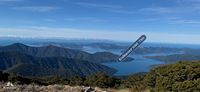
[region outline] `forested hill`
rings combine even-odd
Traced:
[[[35,65],[45,68],[65,69],[70,69],[74,71],[79,74],[83,75],[84,76],[88,76],[92,74],[95,74],[99,72],[102,72],[110,75],[116,72],[116,70],[100,64],[89,62],[81,60],[75,59],[70,59],[63,57],[36,57],[24,54],[24,53],[13,51],[0,51],[0,70],[7,70],[7,69],[12,67],[20,63],[34,64]],[[27,66],[26,68],[28,68]],[[33,72],[35,72],[34,70]]]
[[[82,76],[83,75],[79,74],[76,72],[70,69],[60,69],[50,68],[46,68],[39,66],[33,65],[35,64],[20,63],[16,65],[15,65],[12,67],[4,71],[5,72],[7,72],[21,75],[22,76],[27,76],[38,77],[51,76],[55,76],[68,77],[72,77],[76,75],[78,76]]]
[[[20,43],[16,43],[8,46],[0,47],[0,51],[18,51],[29,55],[41,57],[46,57],[57,56],[61,57],[60,56],[68,58],[83,60],[85,60],[91,62],[98,63],[105,62],[109,62],[116,61],[116,57],[117,59],[118,55],[113,54],[109,52],[100,52],[92,54],[89,54],[89,53],[77,50],[74,50],[63,48],[58,47],[54,46],[35,47],[26,46],[26,45]],[[134,59],[129,57],[125,60],[130,61]]]

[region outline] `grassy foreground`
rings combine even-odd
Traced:
[[[84,90],[85,86],[76,86],[72,87],[74,86],[64,85],[54,85],[42,86],[30,84],[31,85],[15,85],[11,87],[7,87],[5,86],[7,85],[3,84],[1,85],[0,86],[0,92],[31,92],[29,91],[34,92],[83,92],[83,88]],[[103,91],[108,92],[132,92],[128,89],[123,89],[119,90],[110,88],[105,88],[93,87],[92,89],[96,90],[94,91],[97,92],[105,92]],[[146,92],[150,92],[148,91],[143,91]]]

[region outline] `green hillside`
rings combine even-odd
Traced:
[[[12,67],[4,71],[4,72],[8,72],[21,75],[24,76],[40,77],[47,76],[51,76],[51,75],[55,76],[68,77],[72,77],[76,75],[81,76],[83,76],[79,74],[70,69],[58,69],[46,68],[34,65],[32,64],[20,63],[16,65],[15,65]]]
[[[146,75],[143,81],[145,86],[148,88],[153,88],[151,89],[158,92],[161,91],[166,91],[183,92],[199,92],[200,88],[200,61],[193,62],[189,61],[180,61],[176,63],[164,66],[159,67],[154,70],[152,70],[147,74]]]
[[[70,59],[63,57],[36,57],[24,54],[20,52],[12,51],[1,51],[0,54],[0,70],[7,70],[7,69],[12,67],[20,63],[24,63],[33,64],[42,67],[47,68],[64,69],[70,69],[74,71],[79,74],[83,75],[84,76],[90,76],[88,75],[99,73],[97,72],[102,72],[110,75],[116,72],[117,70],[108,67],[104,65],[99,64],[85,61],[81,60],[74,59]]]

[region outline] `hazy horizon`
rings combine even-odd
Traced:
[[[4,36],[0,36],[0,41],[2,42],[1,45],[5,43],[3,42],[11,44],[14,43],[23,43],[27,44],[34,43],[47,42],[64,43],[72,43],[79,44],[96,43],[111,43],[124,45],[128,45],[128,46],[135,42],[136,39],[132,41],[120,41],[114,40],[102,39],[98,39],[82,38],[63,38],[57,37],[59,38],[53,37],[28,37],[14,36],[16,37],[12,36],[13,37],[9,36],[10,37]],[[140,46],[143,46],[147,44],[153,44],[155,44],[151,46],[156,47],[154,45],[158,44],[156,45],[160,46],[159,45],[162,47],[170,47],[170,45],[181,45],[186,47],[190,45],[194,45],[199,46],[200,44],[196,44],[184,43],[173,43],[157,42],[145,42]],[[9,44],[5,44],[4,46],[8,45]],[[152,45],[148,45],[150,46]],[[197,46],[196,48],[198,48]]]

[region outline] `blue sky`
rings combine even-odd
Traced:
[[[148,37],[147,42],[179,43],[200,44],[200,0],[0,0],[0,32],[1,32],[0,36],[4,37],[7,36],[11,37],[15,36],[26,37],[52,37],[75,38],[106,39],[120,41],[135,41],[140,35],[144,34]]]

